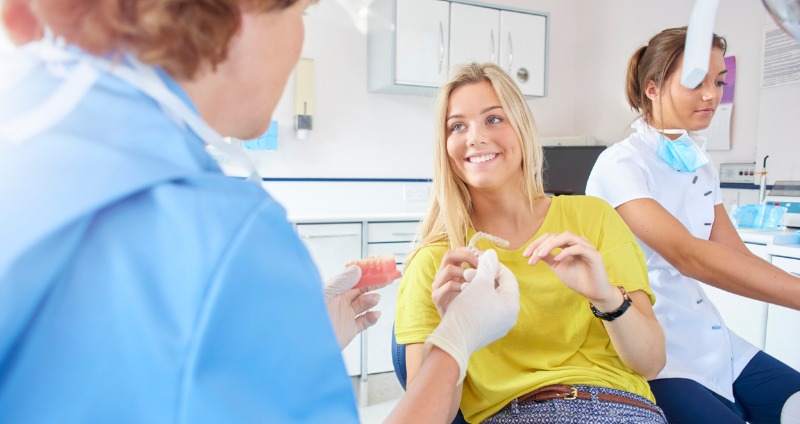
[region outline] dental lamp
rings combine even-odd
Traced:
[[[684,87],[693,88],[700,84],[707,73],[711,48],[714,21],[719,0],[695,0],[688,26],[681,83]],[[761,0],[771,16],[784,31],[800,41],[800,0]]]

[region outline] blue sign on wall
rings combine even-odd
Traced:
[[[254,150],[277,150],[278,146],[278,122],[274,119],[265,133],[260,137],[250,140],[244,141],[243,145],[245,149]]]

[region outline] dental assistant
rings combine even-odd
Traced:
[[[219,134],[249,139],[263,133],[303,45],[303,14],[310,0],[103,1],[71,0],[7,0],[2,5],[2,21],[17,42],[28,42],[49,31],[45,39],[24,45],[0,63],[0,200],[0,347],[0,422],[322,422],[351,423],[359,421],[351,386],[339,349],[377,320],[377,295],[352,289],[361,274],[357,267],[350,267],[324,285],[309,255],[287,220],[284,209],[260,187],[257,173],[240,151],[230,149]],[[443,323],[441,343],[458,347],[445,351],[432,342],[426,366],[445,371],[445,378],[433,379],[403,399],[391,420],[444,422],[435,396],[455,390],[460,370],[452,355],[466,355],[506,333],[514,325],[519,306],[515,279],[504,278],[496,289],[497,261],[490,254]],[[250,173],[247,180],[225,177],[203,146],[215,145]],[[460,326],[472,303],[493,298],[496,307]]]
[[[800,308],[800,281],[753,254],[745,247],[729,219],[722,203],[718,173],[702,147],[703,139],[692,132],[707,128],[721,99],[726,71],[723,59],[726,48],[725,39],[714,34],[708,74],[699,86],[687,89],[679,84],[686,36],[686,27],[664,30],[635,52],[629,62],[627,80],[627,98],[631,108],[643,115],[632,126],[636,132],[601,153],[588,180],[586,193],[606,200],[614,207],[633,232],[645,253],[651,285],[659,302],[653,307],[665,333],[667,346],[667,365],[650,384],[657,401],[671,423],[778,423],[785,400],[800,390],[800,373],[758,349],[728,329],[717,311],[700,286],[701,282],[738,294],[796,309]]]

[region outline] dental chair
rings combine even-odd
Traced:
[[[395,373],[403,389],[405,390],[407,378],[405,355],[406,355],[404,344],[398,344],[395,337],[394,328],[394,324],[392,330],[392,341],[391,339],[392,346],[391,350],[392,354],[392,360]],[[460,409],[451,424],[467,424]]]

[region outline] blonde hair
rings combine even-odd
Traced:
[[[35,34],[33,24],[48,26],[57,35],[93,54],[100,55],[124,50],[133,51],[142,62],[162,67],[175,78],[191,79],[204,65],[216,66],[227,58],[229,41],[239,26],[240,11],[268,11],[288,7],[299,0],[6,0],[17,7],[4,7],[2,19],[10,33]],[[12,12],[22,10],[27,7],[38,22],[24,22],[13,18]]]
[[[471,199],[466,183],[456,174],[451,166],[446,146],[448,131],[446,124],[450,97],[455,90],[464,86],[486,82],[490,83],[498,98],[519,141],[522,158],[520,179],[532,213],[534,201],[545,196],[542,179],[542,169],[543,155],[533,115],[520,90],[510,77],[497,65],[489,63],[480,64],[474,63],[456,69],[452,78],[439,92],[437,100],[434,161],[433,192],[429,207],[420,227],[419,245],[409,256],[408,263],[420,248],[431,244],[444,243],[453,248],[466,246],[467,229],[472,225],[471,213],[472,209]]]

